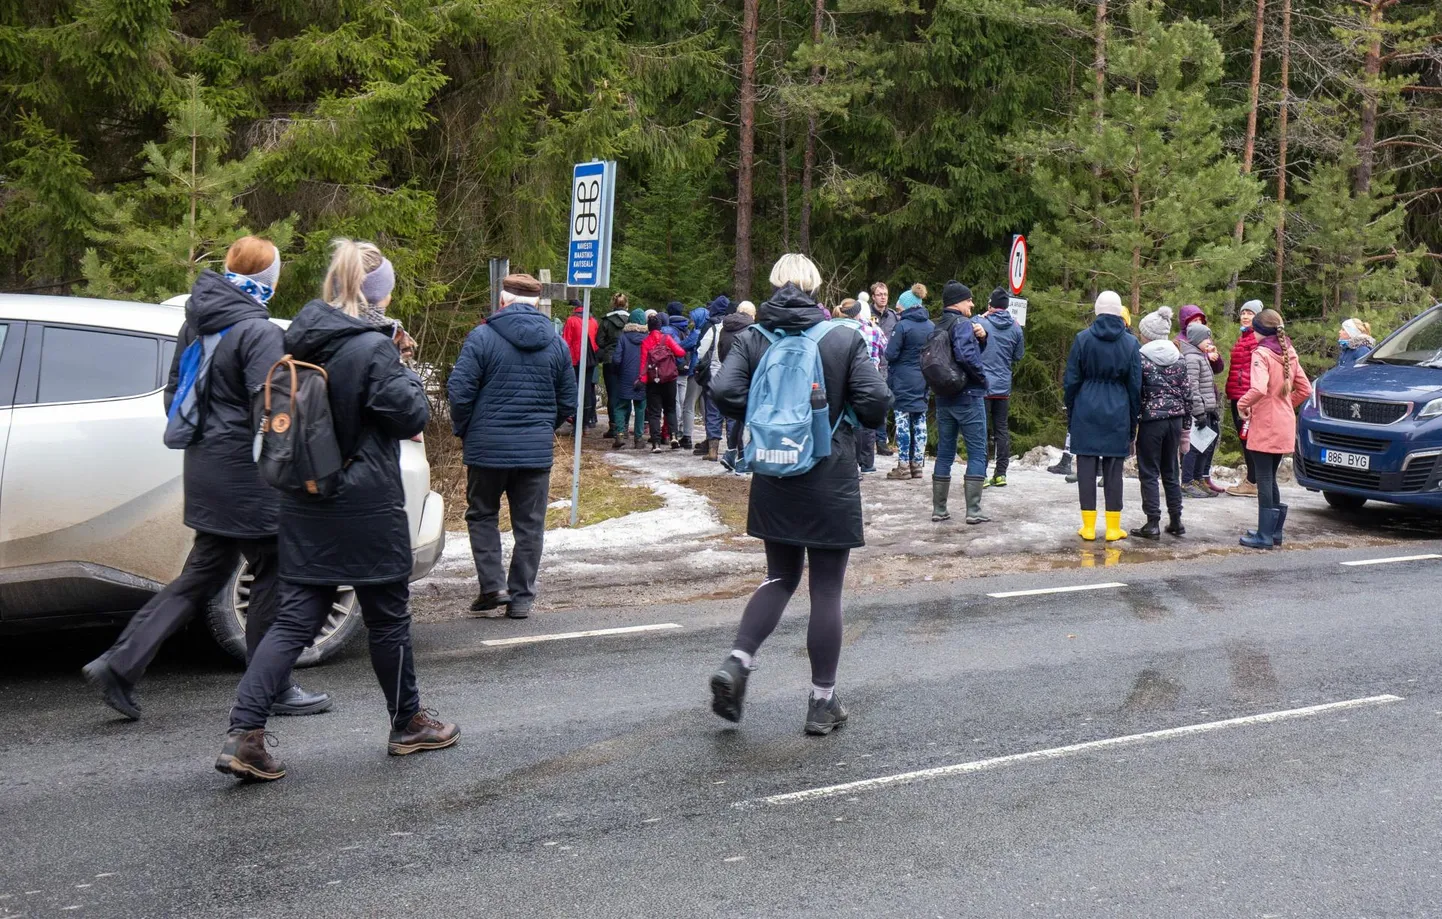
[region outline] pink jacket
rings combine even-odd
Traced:
[[[1246,447],[1255,452],[1285,455],[1293,452],[1296,438],[1296,409],[1311,396],[1312,389],[1294,349],[1289,348],[1292,371],[1292,390],[1290,397],[1282,391],[1286,381],[1282,357],[1263,345],[1259,345],[1253,353],[1249,389],[1238,402],[1239,413],[1250,422]]]

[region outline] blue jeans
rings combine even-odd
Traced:
[[[958,434],[964,439],[967,455],[965,476],[975,478],[985,478],[987,466],[987,430],[985,401],[980,395],[963,397],[953,405],[937,405],[938,443],[934,475],[939,478],[949,478],[957,452]]]

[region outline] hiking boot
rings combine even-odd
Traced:
[[[847,722],[849,713],[834,691],[830,699],[809,698],[805,727],[805,734],[819,736],[827,735]]]
[[[710,450],[712,441],[709,438],[696,444],[693,449],[693,455],[699,457],[706,456]]]
[[[981,506],[982,502],[982,491],[984,484],[984,479],[980,477],[967,477],[964,481],[966,504],[966,522],[969,526],[990,522],[991,518],[983,514]]]
[[[718,461],[719,453],[719,444],[715,441],[707,440],[707,451],[703,459],[712,462]]]
[[[530,617],[531,613],[531,606],[513,603],[508,605],[506,614],[507,618],[516,619],[526,619]]]
[[[932,482],[933,506],[931,521],[937,523],[950,519],[950,515],[947,507],[951,482],[951,477],[933,476]]]
[[[895,455],[895,451],[891,449],[888,443],[884,442],[880,442],[877,444],[876,451],[877,455],[889,457]]]
[[[633,441],[633,448],[637,450],[643,449],[643,437],[639,435],[635,435]]]
[[[407,755],[418,752],[443,749],[454,745],[459,740],[460,730],[457,725],[438,721],[435,711],[422,709],[415,714],[402,729],[390,731],[388,743],[388,754],[395,756]]]
[[[1003,488],[1007,486],[1007,480],[1005,474],[1001,475],[995,475],[984,481],[984,487],[992,487]]]
[[[1197,499],[1206,499],[1215,497],[1212,492],[1198,481],[1183,483],[1182,491],[1185,496]]]
[[[896,466],[891,472],[887,474],[887,480],[908,480],[912,478],[911,471],[909,467],[905,464]]]
[[[1200,484],[1214,495],[1220,495],[1227,493],[1227,488],[1216,484],[1212,481],[1210,475],[1198,480]]]
[[[1074,484],[1078,481],[1078,477],[1076,473],[1072,472],[1073,473],[1067,473],[1065,478],[1065,482],[1069,484]]]
[[[1054,474],[1065,475],[1070,476],[1073,471],[1073,458],[1071,454],[1064,452],[1059,462],[1051,466],[1047,467],[1047,472]]]
[[[673,449],[678,447],[684,449],[695,449],[691,437],[681,437],[679,443],[673,441]]]
[[[1258,493],[1257,486],[1253,483],[1243,481],[1237,485],[1226,489],[1226,494],[1237,497],[1257,497]]]
[[[272,704],[271,714],[283,716],[304,716],[322,713],[332,708],[333,700],[327,693],[310,693],[293,683]]]
[[[910,464],[910,477],[913,479],[920,479],[924,477],[924,463],[914,462]]]
[[[1156,517],[1149,517],[1144,525],[1133,529],[1129,532],[1132,536],[1150,540],[1159,540],[1161,535],[1160,522],[1160,516]]]
[[[613,444],[613,449],[618,450],[623,450],[627,448],[627,444],[624,438],[620,436],[615,436]]]
[[[1169,534],[1179,538],[1185,535],[1186,530],[1182,522],[1182,518],[1180,513],[1175,513],[1170,515],[1169,523],[1165,530]]]
[[[278,759],[270,755],[266,745],[276,746],[275,736],[262,729],[234,730],[229,733],[215,765],[217,771],[247,781],[274,781],[286,776],[285,765]]]
[[[742,716],[747,683],[753,668],[747,668],[740,659],[733,655],[729,655],[710,680],[710,686],[712,693],[712,711],[723,719],[739,724]]]
[[[737,451],[728,448],[719,458],[720,465],[729,472],[736,473],[736,467]]]
[[[489,592],[482,591],[469,607],[472,612],[486,612],[501,608],[510,604],[511,598],[505,589]]]
[[[130,720],[138,720],[141,716],[141,710],[133,695],[133,687],[117,674],[113,670],[103,655],[86,665],[82,671],[87,681],[100,690],[102,700],[110,707]]]

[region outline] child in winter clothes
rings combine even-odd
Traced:
[[[1239,402],[1239,412],[1249,423],[1248,443],[1257,463],[1259,516],[1257,530],[1243,536],[1239,543],[1247,548],[1268,549],[1282,544],[1287,505],[1281,505],[1276,473],[1282,459],[1293,451],[1296,437],[1296,411],[1311,395],[1312,387],[1288,338],[1283,331],[1282,317],[1274,310],[1266,309],[1256,316],[1253,326],[1260,342],[1253,355],[1250,389]]]
[[[1370,325],[1364,321],[1356,318],[1348,318],[1342,324],[1338,335],[1339,351],[1336,369],[1350,368],[1360,359],[1366,356],[1375,347],[1376,343],[1370,332]]]
[[[1220,432],[1219,395],[1213,375],[1212,355],[1217,354],[1209,327],[1199,321],[1195,321],[1187,326],[1183,337],[1178,339],[1177,344],[1188,372],[1192,394],[1193,410],[1193,426]],[[1215,438],[1204,451],[1191,443],[1182,461],[1183,492],[1188,496],[1195,498],[1211,498],[1225,490],[1210,484],[1209,471],[1217,442]]]
[[[1143,318],[1138,325],[1142,363],[1142,397],[1135,451],[1137,459],[1146,524],[1130,531],[1133,536],[1155,540],[1160,538],[1160,505],[1159,482],[1164,486],[1170,520],[1165,531],[1177,537],[1186,533],[1182,523],[1183,496],[1179,475],[1179,455],[1182,426],[1194,415],[1192,391],[1186,366],[1177,347],[1169,341],[1172,315],[1171,308],[1164,306]]]
[[[1252,355],[1257,345],[1257,338],[1252,329],[1252,323],[1255,316],[1262,308],[1261,300],[1250,300],[1245,303],[1240,312],[1241,332],[1231,352],[1229,373],[1226,385],[1226,396],[1229,402],[1235,429],[1242,443],[1243,455],[1246,467],[1246,481],[1225,490],[1228,495],[1254,498],[1257,494],[1255,464],[1252,456],[1246,445],[1245,428],[1237,408],[1238,402],[1250,387],[1250,371]]]
[[[645,387],[647,420],[653,453],[660,452],[663,441],[663,421],[673,432],[677,430],[677,375],[668,381],[652,378],[653,355],[660,349],[668,350],[678,366],[686,355],[686,351],[673,337],[664,330],[665,322],[659,313],[648,320],[648,333],[640,348],[640,373],[638,380]],[[679,442],[672,440],[670,449],[679,449]]]

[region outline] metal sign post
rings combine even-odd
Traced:
[[[579,511],[582,436],[588,375],[589,333],[592,288],[609,286],[609,280],[616,166],[614,161],[593,161],[575,165],[573,172],[570,238],[566,284],[584,289],[577,383],[577,407],[574,422],[574,451],[570,525],[574,528],[578,524]]]

